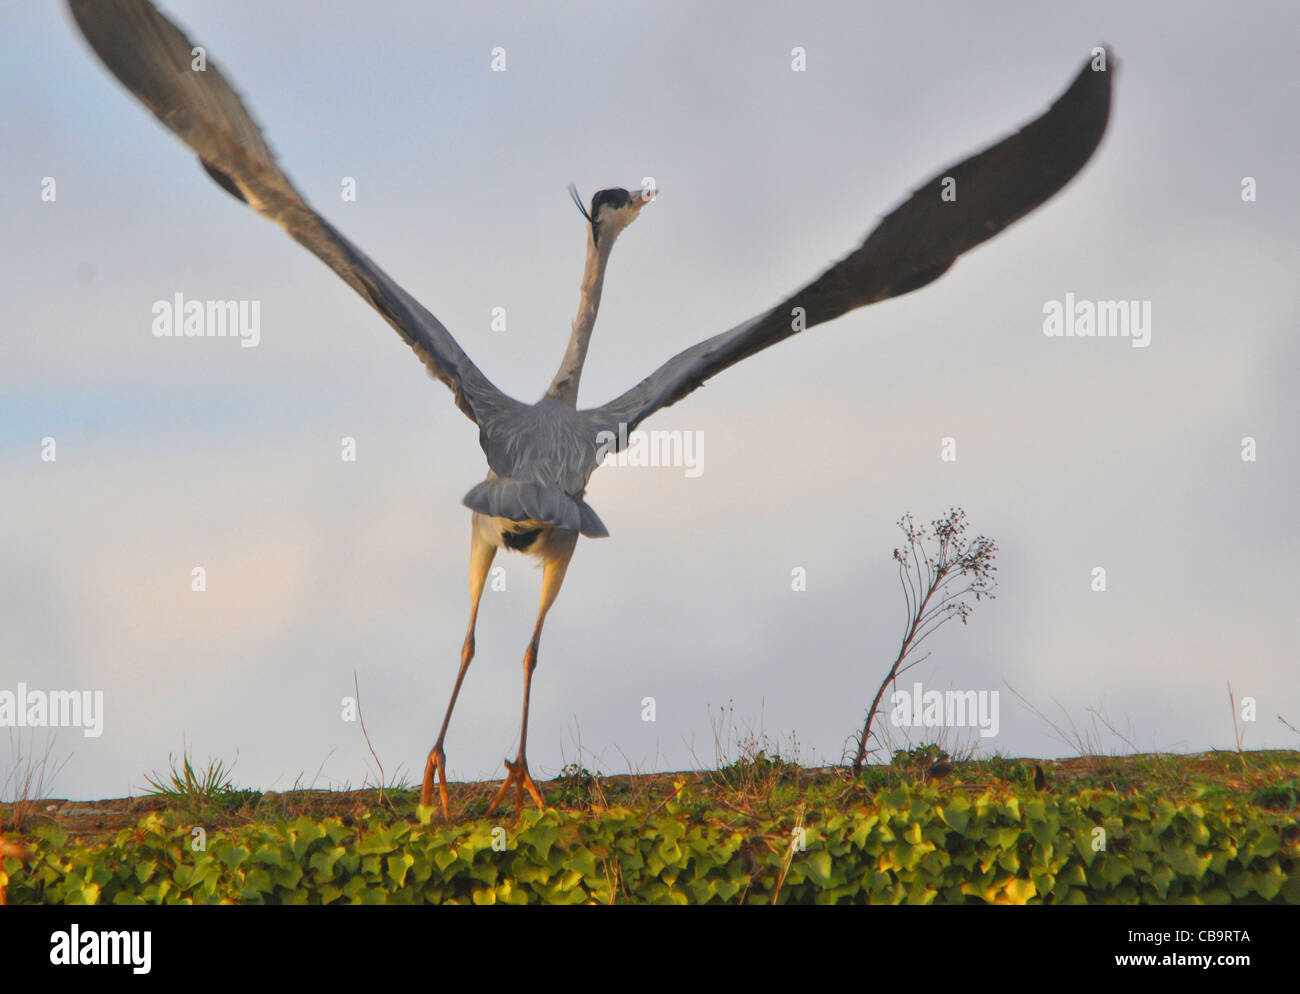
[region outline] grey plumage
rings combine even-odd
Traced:
[[[222,187],[286,229],[293,238],[316,255],[385,317],[437,378],[452,388],[458,406],[476,423],[483,424],[520,405],[494,387],[465,354],[445,327],[335,228],[312,210],[279,166],[258,125],[217,65],[209,59],[203,72],[193,70],[192,43],[147,0],[70,0],[69,7],[80,29],[103,63],[155,116],[196,152],[204,168]]]
[[[1057,192],[1086,162],[1101,139],[1109,114],[1112,70],[1094,70],[1090,58],[1066,92],[1044,114],[999,143],[937,174],[876,226],[861,247],[774,308],[676,355],[630,390],[600,407],[580,412],[548,395],[532,406],[506,396],[483,375],[440,322],[328,222],[311,209],[280,168],[258,125],[216,65],[209,61],[205,72],[191,71],[191,42],[146,0],[70,0],[73,16],[99,57],[152,112],[198,153],[201,162],[221,185],[282,226],[362,295],[406,340],[434,376],[452,388],[457,404],[480,428],[480,443],[495,476],[474,487],[463,500],[473,510],[502,517],[535,520],[595,537],[608,533],[581,497],[601,455],[600,432],[623,438],[654,412],[676,402],[727,367],[808,328],[865,305],[909,292],[937,279],[963,253],[990,238]],[[941,201],[938,184],[946,176],[956,180],[957,199]],[[801,325],[791,316],[795,307],[804,309]]]
[[[774,308],[676,355],[627,393],[588,413],[599,429],[616,431],[621,423],[629,432],[653,413],[680,400],[712,376],[803,329],[828,321],[856,308],[911,292],[937,279],[952,266],[958,256],[989,239],[1055,194],[1081,169],[1101,141],[1109,116],[1112,73],[1112,54],[1105,49],[1105,69],[1093,69],[1095,56],[1087,61],[1065,93],[1043,114],[1014,134],[979,153],[936,174],[875,226],[861,247]],[[951,177],[956,200],[941,199],[941,182]],[[802,308],[802,321],[796,324],[793,309]]]
[[[522,550],[543,560],[541,610],[525,660],[525,697],[519,756],[493,808],[512,783],[542,802],[524,763],[529,684],[543,621],[561,585],[578,536],[601,537],[609,532],[582,495],[601,458],[655,411],[677,402],[720,371],[803,330],[863,306],[916,290],[944,274],[960,255],[992,237],[1055,194],[1083,167],[1102,139],[1109,116],[1113,67],[1109,50],[1098,48],[1064,93],[1048,110],[1016,133],[937,174],[877,224],[859,248],[776,306],[673,357],[634,387],[600,407],[577,410],[578,387],[614,241],[654,192],[637,196],[620,189],[599,191],[588,213],[588,252],[577,319],[560,368],[542,400],[530,405],[506,396],[483,375],[441,323],[308,204],[281,169],[256,122],[224,75],[209,59],[204,72],[193,71],[191,42],[147,0],[68,0],[75,21],[101,60],[146,107],[196,152],[205,170],[221,187],[277,223],[341,277],[392,325],[437,379],[451,388],[458,407],[476,423],[490,472],[463,500],[475,512],[471,543],[471,616],[455,690],[426,769],[422,803],[430,804],[435,772],[440,780],[444,815],[448,804],[442,742],[474,648],[474,626],[484,582],[496,548]],[[948,181],[954,184],[956,199],[941,196]]]

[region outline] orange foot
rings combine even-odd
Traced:
[[[434,746],[429,755],[426,765],[420,804],[427,807],[432,805],[435,771],[437,776],[442,812],[444,820],[449,820],[449,805],[445,764],[445,754],[440,744]]]
[[[545,810],[545,805],[541,794],[529,773],[522,753],[515,763],[505,759],[505,765],[509,773],[485,814],[490,815],[503,800],[511,785],[516,786],[516,811],[517,815],[523,810],[523,794],[525,787],[540,810]]]

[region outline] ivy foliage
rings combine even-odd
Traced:
[[[906,785],[878,792],[865,806],[802,808],[774,818],[749,817],[700,802],[682,783],[673,798],[652,812],[613,807],[598,813],[524,811],[517,824],[482,820],[456,824],[402,820],[375,809],[358,820],[300,818],[207,832],[204,846],[197,846],[195,828],[154,812],[104,844],[86,845],[57,827],[38,827],[25,840],[31,858],[5,857],[0,865],[12,904],[255,904],[902,903],[1300,903],[1300,857],[1293,818],[1239,798],[1208,795],[1187,800],[1131,797],[1090,789],[1068,797],[1005,788],[981,792]]]

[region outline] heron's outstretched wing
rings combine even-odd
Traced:
[[[106,67],[158,118],[196,152],[205,170],[226,190],[278,224],[325,263],[385,317],[436,377],[453,390],[458,407],[480,426],[497,411],[517,405],[486,379],[439,321],[307,204],[277,163],[258,126],[225,76],[209,59],[202,69],[189,39],[147,0],[68,0],[76,23]]]
[[[982,243],[1050,198],[1082,168],[1098,145],[1106,127],[1111,101],[1112,56],[1108,49],[1097,49],[1067,90],[1045,113],[1011,136],[932,177],[874,228],[861,247],[772,309],[676,355],[639,384],[606,405],[583,412],[595,430],[611,432],[620,439],[655,411],[677,402],[720,371],[806,328],[835,318],[855,308],[910,292],[938,278],[965,252]]]

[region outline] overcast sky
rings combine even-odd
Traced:
[[[929,688],[1000,691],[999,734],[949,736],[1007,756],[1073,754],[1010,688],[1069,728],[1098,709],[1121,733],[1096,740],[1107,751],[1193,751],[1234,746],[1228,688],[1258,703],[1244,745],[1297,748],[1300,719],[1295,598],[1297,446],[1297,27],[1296,4],[854,4],[656,6],[238,2],[172,0],[165,8],[243,92],[287,171],[318,208],[435,313],[497,386],[528,402],[541,395],[560,361],[576,308],[585,224],[564,191],[657,182],[663,193],[616,245],[579,402],[590,407],[624,390],[677,351],[769,307],[851,249],[918,182],[1039,114],[1104,40],[1121,59],[1110,129],[1095,158],[1062,194],[916,294],[851,313],[746,361],[644,426],[703,433],[704,468],[601,468],[587,493],[613,537],[581,542],[543,636],[530,725],[529,764],[540,781],[575,759],[609,774],[712,765],[719,706],[809,764],[838,763],[897,647],[905,609],[891,555],[904,511],[927,521],[956,504],[1000,547],[997,597],[932,640],[933,656],[909,675]],[[459,500],[486,472],[475,429],[385,323],[315,258],[208,181],[191,155],[105,72],[58,3],[17,3],[0,8],[4,329],[0,339],[0,690],[103,690],[103,735],[58,732],[56,797],[122,797],[187,744],[197,760],[237,758],[235,781],[264,789],[362,784],[371,760],[357,725],[340,717],[357,672],[366,724],[385,768],[419,778],[452,686],[466,621],[469,514]],[[523,651],[535,618],[540,575],[529,558],[500,555],[506,589],[485,594],[474,661],[446,742],[454,779],[496,779],[517,745]],[[260,301],[260,344],[153,336],[151,306],[175,296]],[[1044,305],[1066,297],[1150,302],[1151,341],[1045,337]],[[0,735],[1,770],[32,734]],[[340,459],[341,438],[356,438],[357,462]],[[356,179],[356,203],[340,199],[343,177]]]

